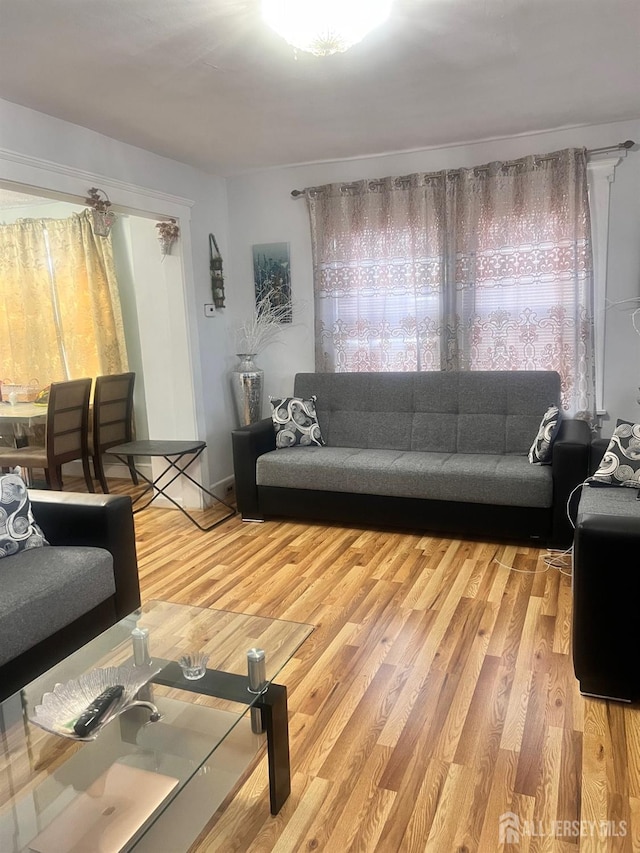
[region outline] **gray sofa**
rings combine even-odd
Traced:
[[[296,374],[293,396],[307,398],[316,394],[318,419],[326,445],[275,449],[275,435],[270,418],[232,432],[237,506],[244,520],[289,517],[423,529],[468,536],[497,537],[565,546],[571,542],[573,532],[565,508],[572,489],[587,476],[591,432],[585,421],[563,420],[550,465],[530,465],[527,455],[547,407],[560,402],[560,377],[553,371]]]
[[[0,559],[2,582],[0,594],[0,699],[4,699],[141,605],[131,499],[125,496],[29,490],[32,510],[50,545],[20,552]]]

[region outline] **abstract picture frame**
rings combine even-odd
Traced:
[[[280,243],[256,244],[252,246],[255,295],[257,304],[267,297],[273,308],[284,308],[281,323],[292,323],[291,283],[290,266],[290,244],[285,242]]]

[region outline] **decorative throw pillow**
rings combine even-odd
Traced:
[[[41,529],[37,525],[33,516],[25,482],[17,473],[0,475],[0,558],[11,555],[23,550],[40,547],[48,544]]]
[[[313,395],[310,399],[305,399],[293,397],[281,399],[270,398],[276,441],[276,448],[285,448],[298,445],[305,446],[315,445],[320,446],[325,445],[318,422],[315,405],[317,397]]]
[[[530,463],[535,464],[548,464],[551,462],[552,450],[552,446],[559,430],[561,417],[559,408],[556,406],[550,406],[545,413],[540,424],[536,437],[529,451],[528,458]]]
[[[592,485],[622,486],[640,489],[640,424],[619,421],[596,472],[586,481]]]

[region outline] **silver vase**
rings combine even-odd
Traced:
[[[232,389],[239,425],[244,426],[261,420],[262,416],[263,381],[264,374],[263,370],[256,366],[253,360],[256,354],[237,354],[240,362],[233,371],[231,377]]]

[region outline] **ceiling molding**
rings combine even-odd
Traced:
[[[23,154],[7,149],[0,148],[0,160],[40,170],[46,173],[65,176],[84,183],[89,187],[98,183],[107,187],[115,195],[120,192],[142,197],[174,207],[192,208],[196,204],[194,200],[155,190],[106,176]],[[78,197],[73,197],[72,201],[78,203]],[[113,202],[113,207],[118,208],[117,204]],[[80,204],[85,200],[81,197]]]

